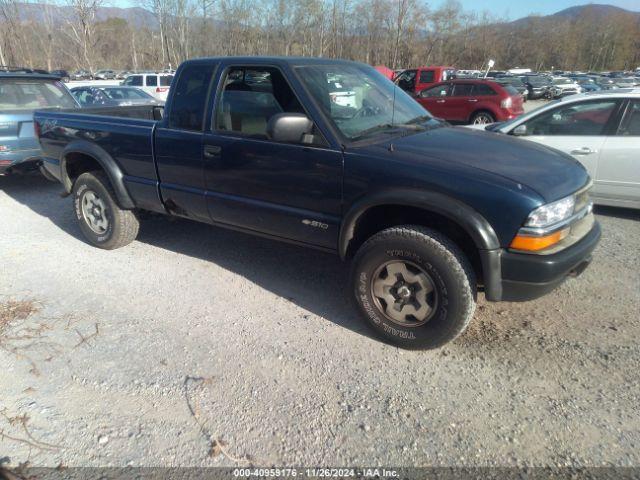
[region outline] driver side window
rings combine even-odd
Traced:
[[[307,114],[282,74],[276,67],[245,67],[239,66],[228,69],[223,82],[223,87],[217,104],[215,118],[215,129],[219,131],[235,132],[248,136],[268,140],[267,125],[276,114],[287,113]],[[313,134],[308,136],[303,143],[325,144],[314,128]]]
[[[615,100],[587,102],[562,106],[540,115],[526,122],[526,135],[561,136],[598,136],[606,134],[606,127],[618,104]]]

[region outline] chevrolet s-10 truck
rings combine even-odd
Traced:
[[[538,298],[585,269],[601,235],[589,198],[590,178],[580,163],[558,151],[511,137],[454,127],[432,117],[422,106],[371,67],[354,62],[323,59],[250,57],[197,59],[185,62],[177,70],[165,108],[154,106],[84,110],[36,111],[35,127],[44,155],[44,166],[72,196],[75,214],[83,233],[91,244],[108,250],[123,247],[137,238],[141,210],[178,216],[335,253],[352,264],[351,294],[367,323],[383,338],[404,347],[433,348],[452,340],[465,330],[473,315],[478,290],[490,301],[523,301]],[[335,88],[347,89],[354,97],[348,106],[336,101]]]

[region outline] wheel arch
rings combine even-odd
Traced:
[[[61,180],[67,192],[70,193],[73,187],[74,180],[82,173],[94,170],[97,168],[105,172],[116,195],[117,202],[121,208],[128,209],[133,209],[135,205],[131,197],[124,184],[124,175],[120,168],[112,157],[105,151],[93,143],[81,140],[72,142],[67,145],[61,154],[60,161]]]
[[[469,116],[468,120],[469,124],[477,114],[482,113],[489,113],[493,118],[495,121],[498,117],[498,115],[496,109],[492,105],[484,104],[477,107]]]

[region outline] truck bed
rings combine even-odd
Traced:
[[[153,141],[156,124],[162,115],[163,107],[150,105],[145,106],[104,107],[52,110],[39,110],[34,113],[34,120],[40,132],[40,143],[43,153],[43,161],[48,164],[46,168],[55,176],[61,176],[61,169],[67,151],[71,150],[76,158],[83,155],[99,162],[109,175],[120,178],[126,192],[136,204],[149,210],[163,210],[157,191],[158,180],[153,155]],[[62,179],[68,190],[71,184]]]

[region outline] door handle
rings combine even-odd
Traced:
[[[445,100],[437,100],[436,103],[445,103]]]
[[[598,152],[587,147],[582,147],[584,148],[572,150],[571,153],[573,155],[587,155],[596,153]]]
[[[206,145],[204,148],[204,156],[207,158],[215,158],[220,156],[222,149],[220,146],[212,145]]]
[[[479,101],[476,99],[468,99],[468,102],[475,103]]]

